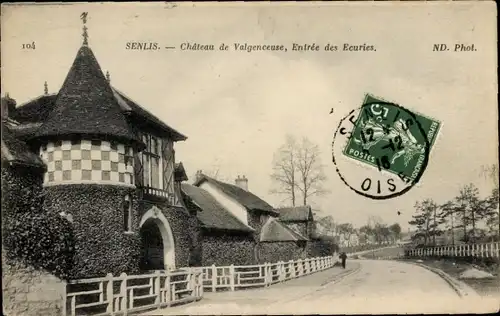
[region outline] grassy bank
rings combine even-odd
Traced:
[[[499,272],[500,266],[498,262],[485,262],[477,261],[473,263],[459,260],[449,259],[437,259],[428,258],[424,259],[405,259],[404,261],[416,262],[434,268],[436,268],[465,283],[475,290],[479,294],[482,296],[489,296],[500,297],[500,274]],[[460,278],[461,274],[470,269],[475,269],[493,274],[491,278]]]

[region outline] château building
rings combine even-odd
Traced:
[[[187,180],[182,164],[176,163],[175,142],[185,141],[187,137],[159,119],[129,97],[111,85],[109,73],[104,74],[87,40],[86,28],[84,28],[84,39],[60,89],[55,93],[49,93],[46,82],[44,94],[16,107],[14,99],[5,98],[2,103],[3,129],[23,146],[10,147],[21,151],[18,155],[29,158],[38,168],[42,160],[44,166],[35,170],[43,180],[45,211],[58,213],[68,218],[73,224],[76,240],[75,277],[85,277],[111,272],[136,271],[140,268],[153,269],[172,268],[189,265],[190,251],[192,247],[190,233],[197,229],[195,214],[190,213],[184,206],[180,194],[180,182]],[[2,137],[2,161],[9,158],[4,153],[10,150]]]

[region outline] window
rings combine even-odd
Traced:
[[[124,196],[123,211],[123,228],[125,232],[129,232],[132,231],[132,205],[131,200],[129,195]]]
[[[144,186],[151,187],[158,189],[162,189],[161,185],[162,173],[160,164],[161,150],[160,139],[150,135],[143,135],[142,139],[146,145],[146,149],[142,153],[143,170],[143,174]]]

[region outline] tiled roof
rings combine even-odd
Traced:
[[[195,182],[194,186],[198,186],[205,181],[213,184],[222,190],[222,191],[236,200],[245,207],[250,210],[256,210],[268,212],[278,216],[278,214],[273,208],[273,207],[266,202],[250,192],[243,189],[235,185],[233,185],[219,181],[205,175],[203,175]]]
[[[310,206],[297,206],[299,207],[294,207],[278,208],[277,210],[279,213],[279,219],[284,222],[305,221],[313,220],[312,213]]]
[[[254,230],[240,221],[212,197],[210,193],[198,187],[185,183],[181,184],[182,192],[202,211],[196,212],[198,220],[200,221],[203,227],[214,229],[251,232]],[[189,207],[190,203],[186,203]]]
[[[156,126],[163,130],[162,131],[167,133],[175,141],[183,141],[187,139],[187,137],[163,122],[158,118],[120,91],[119,92],[116,88],[112,88],[115,97],[118,101],[123,111],[131,113],[154,124]]]
[[[54,108],[48,115],[44,123],[38,130],[34,136],[39,137],[56,136],[63,135],[82,134],[108,136],[123,139],[141,144],[132,132],[124,116],[111,88],[90,48],[86,46],[81,46],[55,101]]]
[[[40,96],[16,108],[14,112],[10,116],[17,121],[23,124],[39,122],[44,122],[50,113],[54,108],[57,97],[57,94],[49,94]],[[155,127],[159,128],[170,136],[174,141],[185,140],[188,138],[187,137],[166,124],[132,100],[123,93],[112,86],[113,96],[124,113],[129,113],[135,115],[140,119],[146,120],[152,123]],[[29,131],[33,134],[36,130],[34,129]]]
[[[50,94],[46,95],[43,95],[36,98],[27,102],[21,106],[17,107],[13,113],[9,113],[10,117],[23,124],[27,123],[44,122],[54,107],[55,102],[57,98],[57,94]]]
[[[2,157],[0,158],[4,161],[15,164],[27,165],[36,167],[45,168],[45,165],[41,158],[30,150],[26,143],[21,140],[17,138],[15,131],[4,122],[2,122],[1,149]]]
[[[266,223],[262,228],[260,236],[260,242],[293,241],[307,241],[308,239],[300,234],[294,231],[283,223],[272,217],[270,217]]]

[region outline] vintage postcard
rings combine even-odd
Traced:
[[[492,313],[500,309],[500,232],[498,194],[497,10],[493,1],[418,1],[314,2],[94,3],[1,4],[2,175],[2,254],[3,314],[10,315],[240,315]]]

